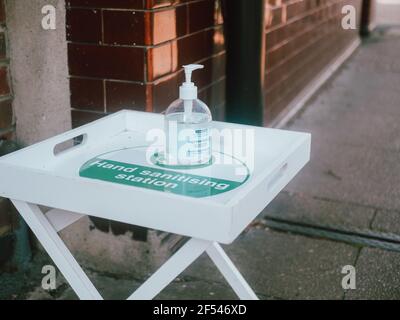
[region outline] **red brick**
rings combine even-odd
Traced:
[[[106,81],[106,98],[107,112],[114,112],[118,111],[122,109],[130,109],[142,111],[146,111],[146,85],[134,83],[120,82],[110,81]]]
[[[7,67],[1,67],[0,70],[0,95],[7,95],[10,93],[10,89],[8,81],[8,71]]]
[[[178,89],[182,79],[182,74],[173,74],[163,78],[154,83],[152,89],[153,95],[152,93],[153,101],[153,112],[162,112],[166,110],[170,103],[177,99],[179,95],[179,89]]]
[[[72,127],[75,128],[91,122],[99,119],[107,115],[103,113],[98,113],[83,111],[76,110],[72,110],[71,112],[72,120]]]
[[[281,4],[282,2],[286,2],[285,1],[277,0],[266,0],[266,4],[267,3],[272,6],[275,6]]]
[[[143,9],[145,0],[67,0],[66,5],[70,7],[78,7],[99,8],[105,8],[128,9]]]
[[[217,27],[209,31],[212,38],[213,44],[213,48],[212,52],[213,54],[217,54],[222,52],[225,51],[225,38],[223,30],[223,27]]]
[[[4,0],[0,0],[0,24],[2,24],[6,23],[6,16],[5,9]]]
[[[104,31],[104,40],[106,44],[129,45],[145,45],[145,14],[148,15],[148,13],[133,11],[105,10],[103,11]]]
[[[193,73],[192,79],[195,82],[199,89],[201,89],[221,80],[225,75],[226,60],[225,62],[226,57],[225,53],[219,55],[211,57],[201,63],[204,65],[204,69],[199,70]]]
[[[157,11],[152,14],[152,44],[157,44],[183,36],[188,33],[187,14],[187,6],[181,6],[167,10]]]
[[[69,65],[71,77],[71,101],[73,109],[72,114],[74,127],[103,116],[102,110],[96,106],[105,100],[107,114],[124,108],[159,112],[165,110],[172,101],[178,98],[178,88],[183,79],[182,64],[202,62],[207,68],[193,76],[195,80],[207,100],[218,105],[218,115],[223,115],[224,91],[221,83],[225,75],[225,44],[222,26],[215,26],[223,23],[220,3],[216,0],[143,0],[143,7],[150,10],[133,12],[139,2],[115,0],[111,1],[101,0],[67,0],[67,6],[76,10],[91,11],[83,8],[103,8],[103,44],[99,45],[88,36],[84,39],[76,37],[68,38],[73,42],[90,42],[94,45],[69,43]],[[104,97],[101,91],[101,83],[104,83]],[[166,8],[161,10],[151,10],[160,7]],[[80,28],[78,20],[74,23]]]
[[[276,32],[272,31],[267,31],[265,35],[265,49],[267,52],[272,48],[273,48],[277,40],[276,41],[277,36]]]
[[[191,33],[213,26],[215,22],[214,18],[215,0],[205,0],[189,4],[189,32]]]
[[[78,109],[90,110],[103,112],[105,108],[104,107],[104,87],[103,80],[88,79],[82,78],[70,78],[71,104],[72,107]]]
[[[216,82],[202,90],[199,91],[199,99],[200,99],[207,104],[211,111],[212,112],[213,118],[215,121],[220,115],[221,114],[215,114],[216,110],[216,108],[224,104],[225,102],[225,79],[223,79],[217,82]],[[220,111],[222,110],[218,110],[218,113],[222,112]],[[219,118],[219,120],[223,120],[221,119]]]
[[[6,33],[2,32],[0,34],[0,59],[5,59],[7,54],[6,47],[6,43],[5,34]]]
[[[281,23],[282,21],[282,7],[267,7],[265,13],[266,27],[272,27],[277,25]]]
[[[274,70],[268,70],[268,71],[265,75],[265,77],[264,90],[267,91],[271,89],[274,86],[281,82],[287,75],[285,71],[286,71],[286,64],[282,64],[272,69]]]
[[[102,25],[101,10],[91,9],[77,9],[68,9],[66,16],[67,40],[70,41],[82,42],[95,43],[100,43],[102,40]]]
[[[68,46],[69,68],[70,74],[74,76],[80,76],[93,77],[105,79],[112,79],[138,81],[144,81],[144,49],[140,48],[121,47],[101,46],[77,44],[70,43]]]
[[[11,100],[4,100],[0,102],[0,130],[5,130],[10,128],[13,124],[13,117],[12,104]]]
[[[183,65],[196,62],[209,56],[214,53],[217,53],[215,49],[214,36],[214,30],[208,30],[183,38],[177,41],[177,47],[176,47],[179,67]]]
[[[296,16],[300,15],[304,13],[306,8],[304,0],[300,0],[302,1],[299,1],[288,4],[286,9],[287,15],[287,20],[288,20]]]
[[[313,9],[319,6],[320,5],[320,1],[318,0],[307,0],[306,3],[306,9]]]
[[[288,27],[290,25],[282,25],[277,28],[271,31],[267,30],[266,37],[266,46],[267,50],[268,50],[273,47],[282,42],[289,36]]]
[[[167,42],[167,43],[157,47],[149,49],[147,55],[147,75],[148,81],[153,81],[176,70],[177,68],[177,58],[174,54],[176,51],[176,41],[172,42]]]
[[[221,0],[217,0],[215,5],[214,20],[214,24],[217,25],[222,25],[224,22],[223,18],[222,5]]]
[[[146,6],[146,8],[151,9],[159,8],[167,6],[171,6],[177,0],[145,0]]]

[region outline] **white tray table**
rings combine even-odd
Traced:
[[[257,297],[219,245],[232,243],[238,236],[299,171],[309,161],[311,134],[217,122],[213,122],[212,127],[219,129],[235,129],[254,130],[255,151],[254,156],[254,165],[248,177],[229,179],[233,167],[247,164],[233,161],[231,168],[218,164],[192,170],[161,168],[154,164],[146,164],[143,151],[149,143],[146,139],[146,132],[155,128],[163,129],[164,119],[162,115],[124,110],[78,128],[33,145],[0,158],[0,196],[10,198],[18,210],[80,299],[101,299],[100,295],[74,258],[57,233],[82,217],[88,215],[141,226],[187,236],[192,238],[139,288],[128,299],[152,299],[166,286],[203,253],[207,253],[240,298],[245,299],[256,299]],[[83,137],[82,143],[59,154],[54,153],[55,146],[79,136]],[[207,184],[213,186],[220,181],[219,188],[197,189],[202,177],[216,178]],[[169,184],[154,180],[140,180],[140,175],[159,176],[162,171]],[[175,182],[171,173],[193,179],[188,182]],[[44,214],[39,205],[54,208]],[[224,182],[231,184],[227,191],[221,192],[226,186]]]

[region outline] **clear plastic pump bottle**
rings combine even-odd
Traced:
[[[194,165],[205,164],[211,161],[211,153],[210,124],[212,120],[212,116],[210,111],[206,104],[197,98],[197,88],[191,80],[192,72],[197,69],[201,69],[205,66],[196,64],[191,64],[184,67],[186,81],[180,86],[179,93],[179,99],[173,102],[168,108],[165,113],[165,130],[167,139],[166,143],[166,160],[169,164],[186,165]]]

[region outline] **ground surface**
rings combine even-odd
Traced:
[[[305,109],[288,125],[288,129],[312,132],[313,137],[311,162],[260,216],[256,223],[225,249],[261,299],[400,299],[400,115],[400,28],[382,28],[363,44],[350,59],[307,105]],[[235,298],[234,294],[205,255],[196,262],[159,295],[157,299],[212,299]],[[41,287],[41,266],[52,263],[45,254],[37,254],[28,273],[4,274],[0,277],[0,299],[77,299],[71,289],[59,274],[56,291],[46,292]],[[118,299],[126,297],[146,279],[133,279],[129,275],[102,273],[86,270],[105,298]],[[356,290],[343,290],[341,283],[343,275],[341,271],[344,265],[353,265],[356,271]]]

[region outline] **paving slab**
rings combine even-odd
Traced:
[[[345,119],[348,115],[365,116],[370,116],[372,121],[376,117],[390,115],[396,117],[400,116],[399,111],[400,91],[398,90],[400,82],[400,78],[398,75],[400,71],[400,62],[398,58],[398,52],[400,52],[400,28],[398,28],[399,32],[396,36],[389,36],[385,35],[392,29],[385,30],[382,35],[377,36],[365,41],[362,45],[353,55],[323,87],[317,95],[307,103],[307,107],[299,118],[305,120],[309,120],[314,121],[318,119],[322,120],[327,117],[334,119],[334,115],[338,117],[335,125],[341,125],[341,120]],[[354,122],[354,126],[358,126],[358,122]]]
[[[155,300],[221,300],[226,299],[233,300],[237,300],[237,297],[230,287],[216,283],[212,283],[205,281],[199,280],[197,281],[175,281],[166,287],[160,294],[155,297]],[[103,298],[110,300],[124,300],[133,293],[135,289],[139,287],[139,282],[132,285],[132,281],[118,279],[95,275],[94,280]],[[77,297],[70,287],[55,299],[62,300],[77,300]],[[53,299],[55,298],[47,293],[43,293],[43,290],[37,290],[42,293],[43,299],[40,298],[36,292],[35,299],[45,300]]]
[[[377,151],[371,148],[360,146],[352,146],[337,144],[333,146],[329,144],[314,143],[312,147],[311,156],[311,160],[302,171],[285,189],[290,192],[297,193],[304,193],[316,197],[380,208],[391,210],[400,210],[400,190],[399,186],[400,176],[400,162],[399,154],[395,152],[384,150]]]
[[[197,281],[175,281],[172,283],[155,298],[158,300],[226,300],[224,299],[233,300],[238,300],[237,296],[229,286],[220,284],[221,283],[210,282],[203,280],[199,280]]]
[[[356,71],[374,72],[369,78],[374,78],[375,75],[378,78],[384,78],[386,73],[400,73],[400,62],[397,55],[400,50],[400,28],[397,28],[397,35],[393,32],[383,31],[379,38],[373,36],[365,41],[362,46],[362,49],[357,52],[356,60],[351,60],[348,66]]]
[[[236,300],[237,298],[234,292],[228,285],[202,280],[183,280],[178,278],[170,284],[159,294],[154,298],[157,300],[186,300],[190,299],[195,300],[216,300],[227,299]],[[108,275],[86,270],[89,277],[104,299],[111,300],[124,300],[132,294],[145,280],[136,280],[125,278],[120,275]],[[35,287],[32,291],[28,293],[26,298],[29,300],[78,300],[77,296],[70,287],[60,273],[58,273],[57,284],[57,289],[53,291],[49,291],[45,290],[40,286]]]
[[[375,300],[400,299],[400,253],[371,248],[362,248],[360,255],[355,266],[356,272],[356,290],[349,290],[346,292],[345,299],[368,299]]]
[[[20,271],[10,270],[6,271],[4,270],[0,270],[0,300],[19,300],[26,299],[28,293],[38,286],[40,286],[43,275],[41,272],[44,265],[52,264],[51,260],[47,254],[40,253],[36,254],[33,260],[26,269],[26,271]]]
[[[400,234],[400,212],[396,211],[383,210],[379,210],[376,215],[373,221],[372,225],[372,229],[381,232]]]
[[[109,275],[104,275],[91,271],[85,270],[86,273],[100,293],[102,297],[108,300],[120,300],[125,299],[132,293],[135,288],[139,287],[140,283],[132,279],[128,279],[120,276],[116,277]],[[27,299],[32,300],[78,300],[77,296],[69,285],[59,271],[57,273],[57,280],[56,282],[57,286],[56,290],[45,290],[40,286],[38,286],[27,295]]]
[[[333,201],[317,199],[302,193],[296,193],[282,192],[264,209],[259,218],[265,217],[290,220],[290,221],[314,225],[335,226],[348,229],[350,228],[365,229],[369,229],[371,221],[375,213],[375,209],[368,207]]]
[[[341,145],[356,146],[363,146],[376,149],[375,151],[379,153],[379,149],[389,150],[396,152],[400,152],[400,111],[398,116],[394,116],[389,114],[379,114],[379,112],[357,112],[348,110],[339,112],[334,111],[323,114],[322,112],[296,120],[290,128],[293,130],[311,132],[313,145],[318,144],[326,144],[332,146],[333,151]],[[348,109],[353,108],[349,105]]]
[[[258,293],[278,299],[342,299],[344,292],[341,286],[342,275],[341,270],[344,265],[355,263],[358,248],[342,243],[277,232],[267,229],[251,229],[246,233],[241,235],[239,239],[231,245],[225,247],[227,253],[253,289]],[[204,256],[182,274],[183,279],[187,277],[205,279],[212,281],[224,283],[224,280],[207,257]]]
[[[399,117],[398,104],[400,97],[400,93],[397,89],[399,80],[398,79],[397,73],[382,74],[371,76],[371,72],[360,71],[354,70],[346,64],[322,87],[322,91],[308,102],[306,107],[296,119],[319,118],[330,116],[330,113],[336,114],[353,112],[364,113],[381,113],[381,115],[390,115]]]

